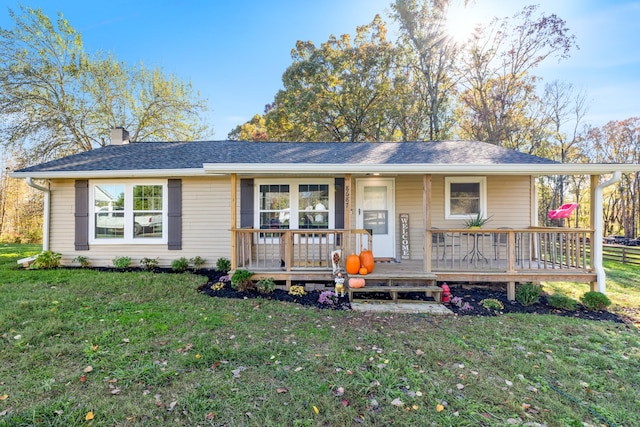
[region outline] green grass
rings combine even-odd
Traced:
[[[385,315],[319,310],[267,300],[227,300],[212,298],[194,291],[205,279],[191,274],[113,273],[84,270],[27,271],[15,269],[15,260],[40,249],[36,247],[0,246],[0,426],[326,426],[397,426],[420,425],[449,426],[505,426],[509,419],[555,426],[607,425],[640,426],[640,335],[634,326],[541,315],[507,315],[496,317],[436,317],[420,315]],[[621,268],[619,274],[609,265],[611,298],[619,307],[626,294],[631,302],[638,298],[638,272]],[[95,418],[86,422],[89,411]]]

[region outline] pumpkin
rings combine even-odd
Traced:
[[[365,279],[363,278],[349,278],[349,280],[348,284],[350,288],[361,288],[365,286]]]
[[[361,266],[363,266],[367,269],[368,273],[372,273],[374,270],[374,259],[373,254],[371,250],[363,250],[360,254],[359,259],[360,257],[360,262]]]
[[[352,254],[347,257],[345,265],[345,268],[348,274],[358,274],[361,264],[359,256],[355,254]]]
[[[368,271],[366,267],[362,266],[361,268],[360,266],[359,273],[357,274],[361,275],[365,275],[368,274]]]

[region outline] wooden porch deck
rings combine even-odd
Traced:
[[[440,269],[430,272],[424,272],[424,261],[416,260],[404,260],[400,262],[388,262],[376,263],[374,272],[365,276],[357,276],[366,278],[367,285],[408,285],[420,283],[425,283],[433,285],[438,282],[459,283],[500,283],[504,285],[510,299],[515,299],[515,284],[524,282],[565,281],[583,283],[592,283],[596,281],[596,273],[579,269],[561,269],[545,268],[544,263],[540,262],[535,268],[512,271],[506,271],[506,262],[503,262],[502,269],[471,271],[448,269]],[[254,274],[254,279],[270,277],[277,281],[284,281],[288,287],[294,282],[322,282],[329,283],[333,282],[333,276],[331,271],[323,270],[306,270],[276,271],[272,270],[250,269]]]
[[[593,238],[591,229],[532,228],[519,230],[507,229],[488,229],[478,230],[458,229],[442,230],[432,229],[425,232],[425,259],[393,260],[386,262],[377,262],[373,273],[364,277],[370,285],[392,284],[407,286],[413,283],[432,285],[437,282],[468,283],[504,283],[510,300],[514,298],[516,282],[567,281],[593,284],[597,280],[595,271],[591,268],[589,242]],[[264,230],[241,229],[236,231],[238,240],[235,267],[253,271],[255,279],[270,277],[277,281],[284,281],[287,288],[294,282],[333,282],[331,254],[338,249],[342,254],[358,252],[352,248],[371,248],[371,241],[364,230],[329,230],[323,233],[294,230],[281,230],[267,235]]]

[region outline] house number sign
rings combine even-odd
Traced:
[[[409,233],[409,214],[400,214],[401,236],[401,259],[410,259]]]

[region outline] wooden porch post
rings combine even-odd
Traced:
[[[596,189],[600,182],[600,175],[590,175],[590,219],[589,226],[591,230],[595,230],[596,226],[595,220],[596,216],[595,214],[596,200]],[[590,266],[592,270],[594,270],[593,259],[593,255],[595,252],[595,241],[593,231],[590,237]],[[597,282],[590,282],[590,291],[596,291],[598,287]]]
[[[346,260],[346,256],[351,253],[352,249],[350,246],[351,242],[351,237],[349,232],[351,229],[351,221],[353,205],[352,204],[352,185],[351,174],[345,174],[344,177],[344,231],[345,229],[344,238],[347,241],[342,244],[346,253],[342,253],[343,261]]]
[[[230,220],[231,230],[231,270],[234,271],[237,269],[237,234],[236,230],[237,226],[237,175],[233,172],[230,177],[231,197],[231,216]]]
[[[423,209],[424,251],[425,249],[424,258],[424,266],[425,272],[432,272],[432,262],[431,258],[432,248],[432,239],[431,232],[426,230],[431,230],[431,214],[432,192],[432,175],[426,173],[423,177]]]

